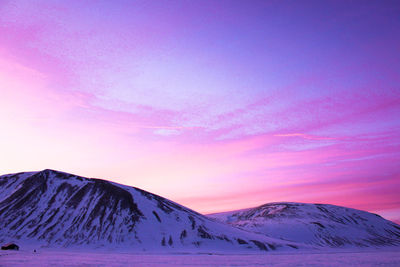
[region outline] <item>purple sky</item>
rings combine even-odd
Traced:
[[[52,168],[91,177],[99,177],[142,188],[169,198],[204,213],[249,207],[273,201],[293,201],[331,203],[377,212],[390,219],[400,221],[400,68],[400,1],[88,1],[0,1],[0,149],[0,171],[4,173]]]

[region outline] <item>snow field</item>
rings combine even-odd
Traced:
[[[0,266],[110,266],[400,266],[400,251],[376,251],[364,250],[366,251],[328,252],[313,252],[286,254],[288,253],[274,253],[251,255],[228,255],[218,254],[214,255],[206,254],[133,254],[113,252],[83,252],[61,251],[40,251],[36,253],[29,251],[0,251]]]

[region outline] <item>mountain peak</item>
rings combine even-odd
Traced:
[[[89,179],[80,176],[65,172],[57,170],[51,169],[45,169],[43,170],[38,172],[38,174],[41,174],[46,176],[49,177],[64,178],[64,179],[72,177],[78,177],[84,179]]]

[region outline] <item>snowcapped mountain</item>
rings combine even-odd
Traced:
[[[246,230],[285,240],[321,247],[357,247],[400,246],[400,226],[377,215],[359,210],[331,205],[321,204],[283,203],[266,204],[255,208],[214,214],[209,215],[209,217]]]
[[[298,248],[296,244],[239,229],[216,221],[166,199],[137,188],[122,185],[104,180],[84,178],[79,176],[52,170],[45,170],[37,172],[12,174],[0,176],[0,242],[8,242],[13,241],[19,244],[31,244],[49,247],[104,248],[117,248],[121,250],[140,251],[235,251],[249,252],[253,251]]]
[[[250,209],[222,213],[205,216],[159,196],[140,189],[98,179],[91,179],[53,170],[45,170],[40,172],[20,173],[0,176],[0,242],[17,242],[21,245],[98,249],[99,248],[131,251],[212,252],[239,252],[244,253],[275,250],[291,250],[299,248],[328,247],[353,247],[400,246],[400,226],[377,215],[358,210],[330,205],[291,203],[273,203]]]

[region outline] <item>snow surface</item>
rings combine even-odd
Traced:
[[[216,254],[212,255],[196,254],[181,254],[177,255],[169,254],[136,254],[105,252],[106,253],[92,252],[54,251],[39,251],[35,253],[31,251],[0,251],[0,266],[106,266],[400,266],[400,254],[398,250],[388,251],[377,250],[375,251],[363,250],[359,251],[335,252],[329,251],[301,253],[270,253],[255,255],[230,255]]]

